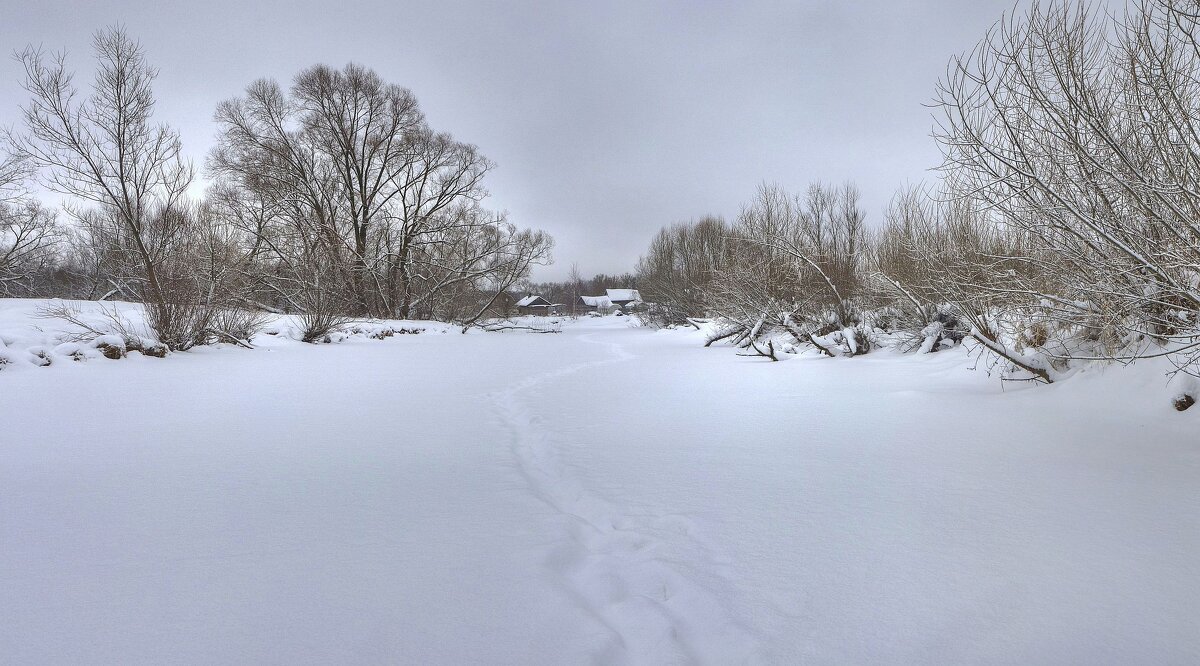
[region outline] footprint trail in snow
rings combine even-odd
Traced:
[[[754,660],[756,643],[752,634],[733,615],[726,600],[731,587],[721,574],[721,564],[712,547],[697,536],[689,519],[681,515],[634,513],[586,490],[559,459],[560,451],[554,433],[533,413],[531,394],[552,380],[634,358],[621,344],[596,341],[591,334],[580,339],[607,347],[609,358],[572,365],[526,379],[492,396],[497,413],[508,431],[515,460],[532,493],[561,515],[566,534],[549,549],[544,563],[568,596],[603,627],[607,637],[604,647],[593,656],[598,664],[742,663]]]

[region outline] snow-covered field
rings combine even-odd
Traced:
[[[356,335],[337,344],[307,345],[281,335],[257,337],[254,351],[228,346],[154,358],[62,360],[43,368],[22,361],[0,368],[0,663],[409,663],[413,664],[928,663],[1198,663],[1200,651],[1200,410],[1175,413],[1162,372],[1149,366],[1090,370],[1052,386],[1007,385],[976,371],[961,351],[905,356],[884,352],[853,359],[796,358],[782,364],[738,357],[726,348],[701,348],[697,332],[647,330],[613,317],[567,323],[560,334],[458,333],[450,326],[378,340]],[[0,337],[11,356],[55,340],[50,322],[32,320],[30,302],[0,300]]]

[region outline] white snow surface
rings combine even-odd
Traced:
[[[49,367],[12,363],[0,367],[0,654],[4,663],[401,663],[409,664],[1200,663],[1200,410],[1175,413],[1160,366],[1087,370],[1053,386],[1004,384],[975,370],[963,350],[906,356],[882,351],[851,359],[802,355],[785,364],[737,356],[727,348],[702,348],[698,331],[633,328],[628,318],[584,318],[549,336],[514,332],[457,335],[450,326],[378,340],[351,333],[333,344],[305,345],[286,335],[259,335],[254,350],[223,346],[157,357],[54,359]],[[36,302],[0,300],[0,337],[10,355],[57,341],[49,322],[31,319]]]

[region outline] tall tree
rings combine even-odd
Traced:
[[[288,94],[274,81],[260,80],[248,87],[245,96],[222,102],[215,115],[221,131],[208,165],[223,185],[269,203],[273,222],[261,228],[290,238],[272,245],[274,249],[298,246],[323,254],[323,263],[341,276],[352,313],[409,316],[414,300],[414,264],[422,244],[441,242],[441,234],[453,234],[462,221],[455,208],[479,202],[485,194],[480,181],[492,165],[475,148],[429,129],[410,90],[383,82],[374,71],[352,64],[339,71],[319,64],[298,74]]]
[[[17,156],[39,171],[46,187],[99,207],[102,219],[111,224],[113,235],[139,268],[137,291],[147,305],[149,320],[163,342],[177,349],[193,345],[204,323],[197,320],[193,293],[179,288],[188,276],[170,275],[166,267],[188,231],[183,199],[194,173],[191,165],[182,158],[178,134],[166,125],[152,123],[155,101],[152,86],[158,72],[147,62],[143,48],[119,26],[98,31],[92,38],[97,67],[89,96],[81,96],[66,65],[65,54],[50,55],[32,46],[16,54],[25,71],[24,87],[31,99],[22,110],[25,132],[7,134]],[[79,218],[86,210],[74,206],[67,209]]]

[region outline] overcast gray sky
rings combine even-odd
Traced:
[[[252,80],[268,76],[286,82],[307,65],[359,62],[415,92],[433,126],[479,146],[499,166],[487,179],[492,208],[508,210],[514,223],[548,229],[556,237],[556,266],[538,271],[537,279],[560,279],[576,261],[584,274],[629,271],[654,232],[664,224],[712,213],[732,217],[764,180],[798,190],[813,180],[858,182],[870,220],[876,223],[896,188],[935,177],[927,171],[938,160],[927,103],[949,57],[972,46],[1013,0],[634,2],[522,2],[299,1],[79,2],[0,0],[0,46],[6,53],[30,43],[67,51],[84,82],[92,70],[89,40],[93,30],[119,21],[142,42],[160,72],[158,117],[180,129],[188,154],[200,165],[213,141],[212,111],[219,101],[238,94]],[[17,64],[5,57],[0,64],[0,125],[14,123],[23,98]]]

